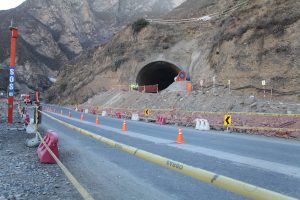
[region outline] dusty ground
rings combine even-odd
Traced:
[[[0,115],[0,160],[1,158],[0,167],[0,200],[43,199],[51,199],[55,200],[62,199],[80,199],[79,195],[56,164],[41,164],[38,159],[36,152],[36,148],[30,148],[25,145],[26,139],[35,137],[33,135],[28,134],[24,131],[19,131],[7,130],[5,105],[4,107],[3,103],[0,107],[1,110]],[[61,159],[63,160],[66,154],[64,150],[60,148],[61,154]],[[17,117],[17,113],[14,113],[14,121],[20,121],[21,119]],[[12,127],[21,127],[21,124],[15,123]]]
[[[293,114],[300,114],[300,102],[293,102],[281,101],[275,96],[271,96],[271,93],[266,93],[264,98],[263,90],[262,92],[256,96],[250,91],[246,93],[242,93],[238,91],[230,90],[228,88],[221,86],[214,88],[206,88],[195,90],[189,93],[181,91],[163,91],[157,94],[150,94],[133,91],[129,92],[123,91],[109,91],[101,93],[88,100],[83,106],[99,106],[103,108],[111,107],[114,108],[127,108],[142,109],[146,108],[155,109],[174,109],[189,111],[198,111],[221,112],[251,112],[270,113]]]

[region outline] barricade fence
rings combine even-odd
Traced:
[[[46,116],[55,121],[69,128],[78,132],[83,135],[90,137],[100,142],[110,146],[119,150],[148,161],[161,166],[175,171],[191,177],[201,181],[235,193],[248,198],[253,199],[262,199],[285,200],[297,200],[294,198],[250,184],[218,174],[199,168],[193,167],[180,162],[145,151],[122,143],[120,143],[102,136],[77,127],[57,119],[46,113],[41,112]]]
[[[124,108],[103,108],[99,107],[89,107],[89,110],[93,111],[95,115],[96,114],[101,114],[102,111],[106,111],[109,116],[114,116],[116,112],[120,113],[122,118],[131,118],[132,114],[134,113],[138,114],[140,119],[150,121],[156,121],[157,117],[164,117],[167,124],[173,124],[185,126],[195,126],[195,120],[198,118],[209,120],[208,121],[212,129],[221,130],[225,129],[224,124],[224,115],[232,115],[232,123],[229,127],[230,130],[240,132],[245,132],[253,133],[262,132],[268,135],[274,135],[282,137],[293,137],[291,133],[295,132],[300,133],[300,114],[285,114],[263,113],[230,112],[211,112],[191,111],[187,111],[175,109],[151,109],[149,116],[144,116],[144,109]]]
[[[152,93],[158,93],[158,84],[154,85],[149,85],[139,86],[138,89],[139,92]]]

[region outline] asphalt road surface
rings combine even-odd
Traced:
[[[57,106],[53,106],[65,113],[72,112],[73,118],[53,113],[48,113],[56,118],[81,128],[125,144],[178,161],[196,167],[207,170],[290,196],[300,198],[300,142],[298,141],[261,136],[213,131],[200,131],[190,128],[183,128],[184,144],[175,144],[179,127],[166,125],[161,126],[151,123],[139,122],[127,120],[127,132],[121,132],[122,120],[108,117],[100,117],[100,125],[95,125],[95,115],[85,114],[85,121],[79,121],[81,113]],[[43,115],[42,126],[47,129],[51,129],[58,133],[60,139],[59,144],[60,148],[64,150],[61,157],[64,164],[91,194],[96,199],[184,199],[189,200],[198,199],[245,199],[235,194],[199,181],[192,178],[164,168],[105,145],[68,128]]]

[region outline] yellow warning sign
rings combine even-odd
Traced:
[[[149,116],[150,114],[150,109],[146,108],[144,110],[144,116]]]
[[[232,124],[232,116],[230,115],[224,115],[224,126],[228,126]]]

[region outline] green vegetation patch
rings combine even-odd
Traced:
[[[139,33],[142,29],[149,25],[149,23],[146,19],[142,18],[140,19],[139,19],[132,24],[132,30],[133,30],[135,34]]]

